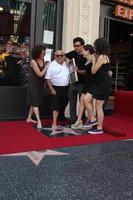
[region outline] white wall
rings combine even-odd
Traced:
[[[94,40],[99,36],[99,27],[100,7],[100,0],[64,0],[64,9],[63,28],[63,34],[62,45],[62,49],[66,52],[72,49],[73,48],[72,43],[73,38],[79,36],[85,39],[85,42],[93,44]]]
[[[73,49],[73,43],[72,45],[73,38],[77,37],[78,36],[82,37],[85,41],[85,43],[88,43],[93,44],[94,40],[99,36],[99,28],[100,8],[100,0],[64,0],[64,10],[63,27],[63,31],[62,48],[64,52],[67,52]],[[69,117],[69,105],[67,106],[65,114]],[[77,102],[77,114],[79,105]]]

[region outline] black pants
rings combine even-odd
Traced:
[[[79,93],[79,97],[81,95],[83,88],[84,85],[81,83],[73,83],[75,84],[71,84],[69,87],[69,95],[70,109],[70,114],[71,122],[74,123],[76,122],[77,116],[76,112],[77,100],[77,96]]]
[[[59,116],[62,117],[64,117],[64,112],[66,107],[68,103],[68,86],[53,86],[56,91],[56,95],[52,95],[51,106],[52,111],[54,111],[54,110],[59,112]]]

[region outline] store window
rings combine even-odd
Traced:
[[[56,19],[57,2],[58,1],[52,0],[43,0],[43,35],[42,33],[43,37],[43,42],[46,46],[47,47],[45,60],[49,61],[53,58],[53,54],[55,47],[55,41]]]
[[[133,24],[131,23],[126,22],[126,24],[124,21],[110,20],[110,33],[109,38],[111,49],[111,63],[113,74],[113,78],[112,76],[113,82],[114,90],[133,90],[133,56],[132,58],[133,52]],[[118,31],[113,31],[116,30]]]
[[[27,84],[28,79],[29,59],[30,34],[31,12],[31,0],[11,0],[9,1],[5,1],[1,3],[0,4],[0,86],[21,86]]]
[[[113,93],[118,90],[133,90],[133,37],[133,22],[131,18],[132,5],[132,1],[124,1],[120,0],[116,2],[115,0],[109,1],[101,0],[102,4],[101,3],[100,20],[100,37],[104,37],[105,38],[109,41],[111,49],[110,60],[113,73],[112,79],[113,83]]]

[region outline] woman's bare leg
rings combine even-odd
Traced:
[[[97,129],[102,129],[103,128],[103,124],[104,116],[103,107],[104,101],[102,100],[96,100],[96,109],[98,124]]]
[[[86,108],[88,112],[88,116],[89,116],[91,122],[95,121],[96,119],[94,112],[93,104],[92,101],[93,103],[93,98],[91,94],[87,93],[84,98],[84,103]]]
[[[84,98],[85,94],[82,94],[80,98],[79,111],[77,121],[82,121],[82,117],[85,109],[84,100]]]
[[[26,122],[30,123],[31,122],[36,123],[38,122],[32,119],[33,112],[34,114],[33,107],[31,105],[30,107],[27,119],[26,118]]]
[[[57,123],[59,112],[54,110],[53,113],[53,121],[52,126],[57,126]]]
[[[33,109],[35,116],[37,120],[37,128],[42,128],[42,126],[40,118],[39,107],[33,107]]]

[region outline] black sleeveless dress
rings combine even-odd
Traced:
[[[90,88],[89,89],[88,91],[91,95],[92,93],[93,98],[97,99],[98,100],[104,100],[108,99],[109,95],[111,95],[112,87],[112,81],[110,76],[108,72],[110,70],[110,66],[109,63],[105,63],[107,64],[103,64],[100,68],[95,75],[94,81]]]
[[[27,92],[27,104],[30,106],[38,107],[42,105],[43,105],[44,99],[44,76],[42,77],[37,76],[33,69],[30,66],[29,78]],[[45,66],[45,62],[42,67],[39,64],[36,60],[35,60],[37,64],[37,65],[41,72],[44,68]]]
[[[88,92],[89,89],[92,85],[94,80],[95,74],[94,76],[91,72],[92,64],[92,62],[85,64],[85,67],[84,67],[86,71],[85,79],[84,86],[82,92],[83,94],[84,92],[84,94]]]

